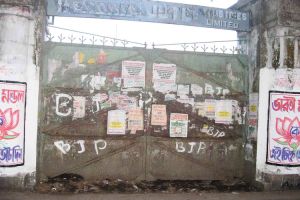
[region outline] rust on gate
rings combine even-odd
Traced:
[[[40,118],[39,127],[40,133],[39,156],[39,177],[53,177],[66,173],[76,173],[90,180],[98,179],[151,180],[161,179],[168,180],[194,180],[221,180],[242,176],[244,156],[242,150],[245,128],[245,108],[247,104],[247,74],[246,59],[245,55],[157,49],[149,49],[142,47],[123,47],[86,44],[71,44],[50,41],[45,43],[44,64],[41,86]]]

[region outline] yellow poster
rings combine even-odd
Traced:
[[[217,100],[215,106],[215,123],[226,124],[228,124],[232,123],[233,119],[232,118],[232,101],[230,100]]]
[[[123,110],[112,110],[108,112],[107,130],[107,134],[110,135],[125,135],[126,125],[126,112]]]

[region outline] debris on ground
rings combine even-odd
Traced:
[[[127,181],[119,179],[113,180],[108,179],[102,180],[92,181],[86,181],[82,176],[75,174],[63,174],[58,176],[50,178],[49,177],[47,181],[38,183],[35,189],[39,192],[46,193],[84,193],[88,192],[97,193],[113,192],[130,193],[162,192],[165,193],[177,193],[175,192],[196,193],[205,191],[212,192],[234,192],[234,193],[242,191],[256,191],[256,189],[245,182],[241,180],[222,181],[218,180],[210,181],[188,180],[167,180],[145,181],[135,182],[131,181]]]

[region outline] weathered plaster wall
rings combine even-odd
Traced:
[[[25,82],[27,85],[25,119],[25,140],[23,152],[24,156],[24,163],[20,162],[20,166],[0,167],[0,187],[8,187],[12,184],[16,188],[32,187],[35,182],[37,143],[37,125],[39,78],[39,67],[38,60],[41,43],[43,22],[44,18],[43,6],[41,1],[8,1],[0,1],[0,81],[10,81]],[[5,162],[9,159],[7,155],[8,150],[4,154],[4,150],[11,141],[1,138],[1,165],[5,165]],[[19,113],[18,119],[24,113]],[[19,137],[23,134],[21,133]]]
[[[267,144],[267,137],[269,93],[270,90],[275,90],[299,92],[293,81],[298,80],[297,69],[291,70],[286,68],[293,68],[297,65],[299,54],[298,48],[299,32],[299,22],[300,2],[291,0],[247,0],[241,1],[234,6],[244,11],[250,11],[253,17],[252,24],[252,31],[248,33],[239,33],[239,37],[248,39],[249,43],[249,84],[250,93],[259,91],[259,105],[258,124],[257,140],[252,141],[252,145],[257,145],[256,162],[256,180],[263,183],[267,189],[276,189],[281,188],[287,185],[295,187],[299,182],[299,178],[295,175],[299,173],[299,167],[285,167],[266,164]],[[282,79],[288,80],[288,86],[281,86],[277,84]],[[254,167],[255,161],[252,165]]]

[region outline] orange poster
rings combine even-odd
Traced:
[[[128,129],[133,131],[133,132],[138,130],[142,130],[144,129],[143,122],[143,112],[142,110],[138,108],[139,109],[135,109],[129,110],[128,115]]]

